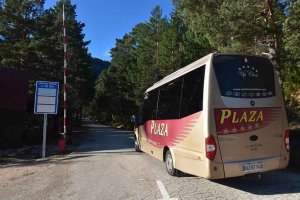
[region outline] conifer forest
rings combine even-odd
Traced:
[[[284,93],[289,120],[291,125],[299,124],[300,108],[300,0],[294,0],[178,0],[172,0],[173,10],[168,16],[163,16],[161,8],[157,6],[152,10],[150,18],[146,21],[137,24],[121,38],[116,38],[115,45],[110,51],[111,57],[110,63],[91,57],[88,48],[89,43],[94,41],[85,41],[83,30],[86,24],[77,20],[76,7],[70,0],[60,1],[53,7],[48,9],[44,8],[44,0],[0,0],[0,68],[13,68],[29,71],[30,82],[29,91],[29,98],[32,102],[34,98],[35,81],[43,79],[63,83],[63,58],[62,5],[64,1],[67,15],[68,58],[68,101],[72,110],[72,117],[76,118],[83,113],[102,123],[128,126],[130,116],[139,112],[139,108],[142,103],[145,90],[161,78],[191,63],[212,52],[243,53],[266,56],[272,61],[280,78],[282,88]]]

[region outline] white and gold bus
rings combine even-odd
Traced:
[[[165,162],[167,172],[171,175],[176,175],[177,170],[209,179],[219,179],[286,168],[289,160],[289,138],[288,125],[284,101],[276,73],[270,61],[264,57],[240,54],[226,54],[212,53],[165,77],[146,90],[140,115],[136,121],[135,136],[135,150],[140,150]]]

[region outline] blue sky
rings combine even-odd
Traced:
[[[72,0],[72,3],[77,5],[77,20],[85,23],[86,27],[84,28],[85,40],[91,40],[91,44],[89,46],[89,52],[95,57],[105,60],[111,60],[109,50],[114,47],[116,38],[122,38],[124,34],[130,32],[135,25],[141,22],[144,22],[149,20],[151,12],[156,5],[160,5],[163,11],[163,15],[169,17],[169,14],[172,10],[172,5],[171,0]],[[56,4],[56,0],[46,0],[45,4],[45,8],[49,8]]]

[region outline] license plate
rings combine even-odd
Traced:
[[[242,166],[242,171],[244,172],[248,172],[257,171],[263,169],[264,166],[263,163],[259,162],[260,163],[254,163],[246,164]]]

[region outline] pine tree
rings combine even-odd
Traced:
[[[105,120],[116,122],[122,122],[131,115],[138,113],[138,108],[142,103],[145,90],[161,77],[165,76],[201,57],[205,54],[209,52],[211,48],[207,41],[199,42],[195,42],[193,37],[189,36],[189,30],[182,18],[175,9],[170,21],[166,17],[162,17],[162,11],[158,5],[152,10],[150,18],[148,22],[137,24],[130,33],[126,34],[122,39],[117,39],[115,47],[111,51],[112,60],[111,65],[107,71],[102,72],[97,81],[96,88],[96,93],[93,102],[92,108],[95,117],[102,122],[108,122]]]
[[[284,25],[284,39],[285,59],[284,68],[283,70],[284,84],[283,84],[285,91],[286,100],[290,109],[298,111],[300,110],[300,53],[299,55],[300,49],[300,14],[299,16],[300,10],[300,1],[290,1],[287,10],[287,14],[286,19]]]
[[[68,95],[70,107],[73,111],[74,116],[79,116],[83,105],[87,105],[92,98],[93,92],[93,82],[91,81],[91,57],[88,52],[88,47],[89,41],[84,41],[83,29],[86,25],[76,20],[76,6],[71,4],[71,0],[58,1],[55,7],[47,10],[43,9],[44,0],[0,0],[0,67],[5,67],[28,70],[30,75],[30,102],[34,100],[35,81],[40,80],[55,81],[59,81],[62,86],[63,80],[63,45],[62,22],[62,4],[65,4],[67,16],[68,52],[69,56],[68,61]],[[63,103],[62,98],[59,102]]]
[[[111,51],[112,58],[110,67],[106,70],[101,73],[96,83],[96,91],[92,106],[98,113],[93,112],[93,116],[102,122],[107,122],[106,120],[113,122],[121,122],[126,121],[125,116],[130,116],[135,109],[135,99],[134,86],[132,82],[134,79],[135,74],[131,74],[132,70],[136,65],[136,61],[134,53],[134,41],[131,35],[127,34],[121,39],[116,39],[116,45]]]
[[[8,0],[4,1],[2,0],[0,4],[0,40],[1,44],[0,49],[1,55],[0,66],[5,67],[21,69],[26,69],[31,70],[33,75],[36,72],[35,69],[37,65],[36,61],[37,55],[35,49],[35,45],[34,41],[36,37],[36,26],[38,18],[40,17],[43,11],[44,0]]]
[[[250,0],[240,1],[235,1],[231,0],[227,1],[223,0],[219,1],[205,0],[188,0],[176,1],[184,17],[186,22],[196,37],[205,35],[212,47],[216,48],[219,52],[238,52],[258,54],[265,52],[269,53],[271,45],[275,46],[274,50],[280,53],[280,38],[282,35],[282,29],[281,25],[283,21],[285,2],[283,1],[254,1]]]

